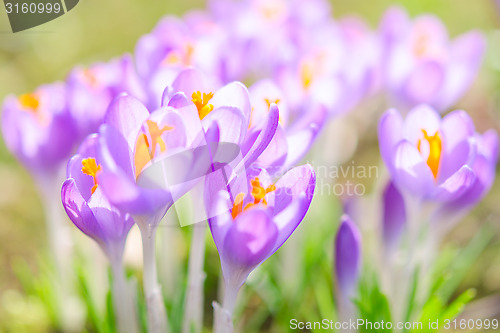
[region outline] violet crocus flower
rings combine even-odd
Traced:
[[[344,299],[349,299],[355,296],[361,267],[361,235],[357,227],[348,215],[343,215],[341,219],[341,223],[335,239],[335,275],[337,283],[337,288],[340,298]]]
[[[62,197],[63,205],[72,222],[85,234],[96,241],[111,260],[121,260],[127,235],[134,222],[128,214],[123,214],[109,203],[98,184],[97,174],[102,171],[102,165],[96,153],[96,147],[99,136],[95,134],[88,137],[81,145],[76,155],[72,157],[68,164],[67,171],[67,178],[62,187]]]
[[[97,242],[109,259],[111,264],[113,275],[113,287],[114,305],[119,332],[139,332],[132,294],[128,291],[122,260],[126,238],[134,222],[130,215],[122,213],[110,204],[99,187],[96,175],[103,170],[99,159],[96,154],[96,146],[99,138],[95,134],[88,137],[82,144],[77,153],[69,162],[67,168],[67,178],[62,187],[61,196],[64,209],[71,220],[82,232]]]
[[[143,89],[139,84],[138,79],[130,55],[125,55],[109,62],[96,63],[86,68],[78,66],[71,71],[66,80],[67,84],[68,107],[71,114],[75,121],[81,139],[92,133],[96,133],[103,120],[108,107],[112,100],[123,91],[141,100],[145,99]]]
[[[430,15],[423,15],[411,20],[403,9],[394,6],[388,10],[382,20],[380,29],[385,52],[384,57],[384,81],[390,95],[400,107],[408,109],[422,103],[428,104],[440,111],[444,111],[454,104],[465,92],[472,82],[476,75],[484,53],[485,45],[484,37],[478,31],[471,31],[451,40],[445,27],[437,17]]]
[[[395,185],[404,197],[409,196],[421,201],[429,201],[441,204],[451,205],[458,203],[463,206],[469,206],[475,203],[487,191],[493,180],[497,154],[498,139],[496,133],[492,131],[488,132],[481,136],[475,132],[474,124],[466,112],[459,110],[451,112],[441,119],[437,111],[426,105],[420,105],[411,110],[404,120],[399,112],[393,109],[387,111],[380,120],[378,130],[380,150],[384,161],[388,168]]]
[[[7,147],[30,172],[37,178],[54,177],[58,170],[69,158],[76,141],[74,121],[68,111],[65,85],[61,83],[40,86],[32,93],[23,94],[18,97],[11,95],[6,98],[3,105],[2,122],[2,133]]]
[[[404,199],[394,184],[390,180],[383,191],[382,215],[382,237],[385,249],[392,250],[396,245],[404,229],[406,222],[406,212]]]
[[[225,286],[225,295],[223,305],[225,315],[216,319],[216,325],[226,326],[221,322],[227,322],[227,315],[231,316],[235,304],[237,293],[251,272],[279,249],[297,227],[306,214],[313,196],[315,184],[315,173],[309,164],[290,170],[274,184],[265,169],[253,168],[247,170],[246,175],[242,175],[231,178],[226,182],[225,178],[215,174],[207,178],[206,206],[209,211],[209,225],[216,246],[220,257]],[[213,209],[217,213],[210,213]]]

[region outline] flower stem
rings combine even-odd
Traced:
[[[135,333],[139,332],[139,328],[137,319],[137,315],[135,307],[134,297],[129,288],[127,288],[127,282],[123,265],[121,258],[111,260],[111,265],[113,276],[112,284],[114,308],[118,331],[128,333]]]
[[[143,247],[143,282],[144,292],[146,300],[148,313],[148,332],[153,333],[161,333],[168,332],[167,319],[165,308],[161,291],[161,288],[158,283],[156,264],[155,245],[156,227],[150,227],[150,224],[138,223],[139,228],[141,232]]]
[[[198,223],[193,226],[193,231],[188,270],[188,281],[184,311],[184,316],[182,332],[187,333],[193,332],[198,333],[202,331],[203,321],[203,285],[205,278],[205,274],[203,270],[205,250],[205,232],[206,226],[204,222],[202,223]]]
[[[222,308],[217,302],[213,302],[214,312],[214,324],[213,333],[233,333],[234,329],[233,324],[233,313],[236,302],[239,287],[233,289],[230,285],[226,285],[225,293]]]
[[[72,250],[73,244],[70,231],[71,223],[67,221],[65,215],[61,201],[61,187],[62,181],[57,172],[53,174],[42,177],[36,177],[36,181],[43,205],[45,217],[48,242],[49,244],[50,254],[54,267],[56,273],[54,277],[54,285],[59,286],[55,290],[56,303],[60,314],[60,323],[65,331],[75,328],[74,320],[70,320],[69,308],[64,304],[69,300],[74,299],[74,276],[72,271],[71,262]]]

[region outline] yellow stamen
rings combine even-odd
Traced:
[[[23,94],[18,98],[19,102],[22,107],[23,108],[34,113],[36,113],[38,110],[39,105],[39,101],[36,95],[31,93],[29,94]]]
[[[267,98],[264,98],[265,101],[269,110],[270,107],[272,103],[277,104],[280,102],[280,99],[276,99],[272,100]]]
[[[91,194],[95,194],[94,193],[98,186],[97,178],[96,177],[98,172],[102,169],[100,164],[98,165],[95,160],[94,158],[87,158],[82,160],[82,167],[81,171],[85,174],[90,176],[93,177],[94,185],[91,190]]]
[[[97,78],[93,71],[89,69],[84,69],[83,72],[83,76],[84,80],[88,83],[88,85],[92,87],[96,87],[98,82]]]
[[[265,189],[262,186],[258,177],[257,177],[251,180],[251,184],[252,188],[251,194],[253,198],[254,196],[254,204],[260,203],[263,199],[263,203],[266,204],[265,195],[270,192],[274,191],[276,189],[274,184],[271,185]]]
[[[243,210],[243,201],[245,196],[244,193],[239,193],[236,197],[234,201],[232,211],[231,210],[232,218],[235,219]]]
[[[234,220],[241,212],[242,212],[258,204],[268,205],[265,199],[266,195],[271,192],[276,190],[275,184],[273,184],[264,189],[262,186],[258,177],[256,177],[250,181],[251,183],[252,189],[250,193],[254,200],[253,202],[249,202],[243,209],[243,201],[245,197],[245,193],[239,193],[236,197],[234,201],[233,206],[231,213]]]
[[[430,168],[433,174],[435,180],[437,179],[440,159],[442,147],[442,142],[439,133],[437,132],[432,136],[428,135],[426,130],[422,129],[424,135],[424,139],[428,141],[429,145],[429,155],[427,160],[427,164]],[[421,152],[421,139],[419,139],[417,145],[419,152]]]
[[[421,32],[416,38],[415,43],[413,49],[416,56],[420,58],[421,57],[425,56],[428,52],[430,39],[428,34]]]
[[[147,124],[149,136],[144,133],[141,133],[138,138],[136,143],[136,147],[134,157],[135,173],[137,178],[147,164],[155,157],[157,144],[159,145],[161,153],[162,152],[166,151],[166,144],[161,136],[164,132],[168,131],[173,130],[174,127],[170,126],[165,126],[160,129],[157,123],[148,119],[146,123]]]
[[[193,92],[192,97],[192,102],[196,105],[200,119],[202,119],[210,113],[213,109],[214,108],[212,104],[208,104],[208,102],[212,99],[213,95],[213,93],[211,92],[207,94],[203,92],[203,97],[200,91],[196,91],[198,92]]]
[[[173,50],[168,53],[161,63],[161,64],[166,66],[171,65],[181,65],[188,66],[192,65],[193,61],[193,56],[195,49],[191,43],[187,43],[184,47],[184,50],[180,49]]]
[[[174,65],[181,64],[182,62],[182,57],[179,53],[179,52],[174,50],[174,51],[169,52],[165,58],[162,62],[162,65]]]
[[[302,64],[300,71],[301,80],[303,85],[304,89],[309,89],[312,83],[314,74],[313,67],[311,63],[306,62]]]

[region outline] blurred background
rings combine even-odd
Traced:
[[[139,37],[152,29],[161,17],[168,14],[181,15],[191,9],[204,9],[205,1],[193,0],[144,1],[138,0],[82,0],[75,9],[53,21],[26,31],[12,34],[5,11],[0,10],[0,100],[11,93],[18,94],[29,92],[41,84],[62,80],[76,64],[88,65],[96,61],[105,61],[125,53],[132,53]],[[306,221],[287,245],[303,247],[304,272],[297,283],[277,289],[275,275],[264,272],[277,270],[278,260],[266,263],[249,282],[239,302],[246,302],[246,311],[239,314],[240,321],[257,331],[286,332],[290,317],[312,320],[316,318],[331,317],[328,313],[333,306],[331,279],[333,240],[341,213],[339,198],[333,195],[316,196]],[[29,175],[6,149],[4,143],[0,143],[0,332],[50,332],[49,322],[40,303],[30,299],[18,276],[19,266],[27,268],[36,277],[41,272],[39,263],[47,248],[42,203]],[[481,132],[491,127],[500,128],[500,12],[494,0],[457,1],[453,0],[412,0],[400,1],[378,0],[332,0],[334,18],[355,14],[365,19],[372,28],[376,28],[385,10],[394,3],[404,6],[412,16],[422,13],[434,13],[441,18],[453,37],[474,28],[482,30],[488,39],[487,55],[480,74],[472,88],[455,107],[467,110],[474,119],[477,130]],[[473,266],[469,268],[457,294],[471,287],[476,288],[478,301],[469,307],[467,311],[483,311],[487,308],[496,315],[500,314],[500,240],[498,235],[487,247]],[[453,230],[444,247],[457,248],[465,246],[483,223],[490,223],[500,235],[500,186],[498,180],[489,194],[470,215]],[[376,138],[376,121],[362,135],[358,135],[349,160],[340,161],[349,164],[354,159],[358,165],[381,165]],[[210,239],[207,255],[206,305],[205,320],[207,329],[211,322],[211,302],[217,295],[219,258]],[[189,230],[178,232],[179,239],[169,244],[184,273],[189,243]],[[328,135],[324,133],[315,146],[340,147],[342,143],[328,143]],[[360,107],[349,119],[355,128],[364,111]],[[369,191],[376,186],[376,179],[362,179]],[[83,243],[98,252],[92,241],[84,239]],[[381,104],[372,106],[369,100],[363,105],[373,109]],[[131,274],[140,279],[140,274],[132,270]],[[183,286],[182,274],[177,280]],[[280,249],[278,256],[287,257]],[[291,294],[284,298],[288,287]]]

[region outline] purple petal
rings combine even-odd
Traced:
[[[403,130],[408,141],[416,146],[419,139],[422,138],[423,133],[422,130],[426,130],[429,135],[433,135],[440,130],[441,119],[439,114],[433,109],[427,105],[420,105],[410,110],[405,120]]]
[[[274,135],[268,145],[258,158],[257,164],[265,167],[271,170],[278,170],[284,165],[287,158],[288,148],[288,144],[285,132],[281,126],[278,126]]]
[[[406,223],[406,213],[404,199],[392,182],[389,182],[386,187],[383,194],[383,239],[388,249],[392,248],[397,242],[403,230]]]
[[[476,143],[474,139],[475,133],[473,122],[466,112],[459,110],[452,112],[443,118],[441,127],[443,146],[439,168],[439,180],[446,179],[461,168],[463,166],[473,161],[476,153]]]
[[[167,192],[160,189],[146,189],[138,186],[120,171],[112,172],[103,171],[98,174],[99,186],[109,201],[121,211],[135,216],[140,215],[145,215],[158,217],[163,216],[168,209],[172,204],[172,196]],[[156,221],[161,221],[161,218]]]
[[[378,131],[378,135],[380,150],[383,159],[389,168],[389,170],[392,166],[392,157],[395,151],[396,145],[400,142],[402,138],[402,134],[403,120],[399,112],[394,109],[390,109],[383,114],[379,122]]]
[[[64,208],[68,216],[75,225],[77,227],[84,233],[102,245],[104,244],[105,238],[104,234],[100,226],[93,213],[81,195],[73,179],[68,179],[63,184],[61,192],[61,197]]]
[[[327,110],[323,105],[320,104],[313,107],[300,118],[296,121],[297,125],[287,131],[287,156],[284,164],[286,168],[294,165],[300,161],[307,153],[326,122]]]
[[[435,105],[442,110],[448,108],[458,100],[467,90],[476,76],[484,55],[486,43],[483,35],[475,31],[472,31],[456,38],[452,43],[449,54],[451,58],[448,62],[447,75],[437,104]]]
[[[190,100],[187,97],[184,92],[179,92],[177,93],[176,93],[170,98],[164,94],[163,98],[162,99],[162,106],[163,106],[167,105],[175,108],[178,109],[185,107],[186,107],[192,104]]]
[[[103,124],[100,129],[99,143],[97,147],[97,159],[102,165],[104,170],[114,172],[119,170],[128,176],[129,179],[134,179],[135,172],[133,168],[132,151],[122,135],[118,130],[113,127]]]
[[[470,167],[465,165],[456,172],[437,187],[436,191],[432,195],[432,199],[439,201],[451,201],[456,199],[466,192],[471,187],[475,180],[476,176],[474,172]]]
[[[219,128],[220,142],[224,142],[240,144],[243,140],[246,133],[247,124],[245,120],[244,116],[238,108],[230,107],[219,107],[208,114],[203,120],[203,124],[204,128],[209,128],[213,123],[217,124]]]
[[[387,9],[382,19],[380,24],[380,28],[384,42],[388,45],[390,45],[402,37],[409,27],[410,23],[410,20],[406,11],[402,7],[394,6]]]
[[[433,61],[426,61],[418,64],[406,81],[404,88],[405,93],[413,105],[423,103],[431,103],[435,99],[443,84],[445,77],[445,70],[440,63]]]
[[[143,123],[149,117],[149,112],[141,102],[133,97],[125,94],[121,94],[115,98],[109,107],[105,117],[104,123],[117,129],[126,140],[132,152],[135,148],[136,142],[139,131]]]
[[[495,165],[498,158],[498,151],[499,151],[498,147],[499,141],[497,132],[494,130],[487,130],[479,139],[478,150],[479,154],[484,156]]]
[[[458,210],[467,209],[484,197],[484,196],[489,190],[493,184],[495,177],[495,163],[493,163],[482,156],[478,156],[472,165],[472,169],[476,177],[474,183],[467,189],[465,193],[456,200],[451,203],[452,210]]]
[[[398,188],[402,190],[404,189],[418,196],[425,196],[434,186],[434,182],[433,175],[431,170],[422,157],[415,146],[414,146],[404,139],[396,147],[394,158],[394,173],[393,178]]]
[[[278,229],[271,219],[267,211],[256,208],[241,213],[235,220],[227,232],[223,244],[223,250],[221,254],[225,272],[243,271],[247,271],[251,270],[265,259],[271,255],[278,235]]]
[[[108,242],[120,243],[124,244],[127,235],[134,223],[133,219],[124,214],[120,213],[116,208],[112,206],[104,195],[98,186],[96,190],[88,202],[88,206],[92,211],[97,222],[99,223],[100,227]]]
[[[279,234],[275,248],[275,251],[287,240],[303,219],[307,212],[314,194],[316,179],[314,171],[311,165],[307,164],[296,168],[289,171],[282,177],[276,183],[274,214],[274,220],[279,230]]]
[[[244,126],[248,127],[249,120],[251,107],[250,104],[250,97],[247,89],[242,83],[238,82],[233,82],[224,86],[215,92],[213,97],[209,102],[214,106],[214,110],[220,107],[233,107],[239,109],[245,117],[246,125]]]
[[[260,132],[255,141],[247,153],[245,154],[244,161],[246,167],[250,166],[266,149],[269,145],[275,135],[278,127],[279,115],[279,111],[277,105],[273,103],[270,108],[266,122],[263,128]]]
[[[344,215],[341,219],[341,224],[335,239],[335,273],[338,286],[344,297],[353,297],[355,292],[360,271],[361,261],[361,235],[358,229],[348,216]]]
[[[179,92],[183,92],[189,97],[195,92],[200,91],[201,93],[205,93],[214,92],[217,86],[213,83],[204,75],[198,70],[193,68],[189,68],[180,72],[177,77],[172,84],[172,92],[175,93]]]

